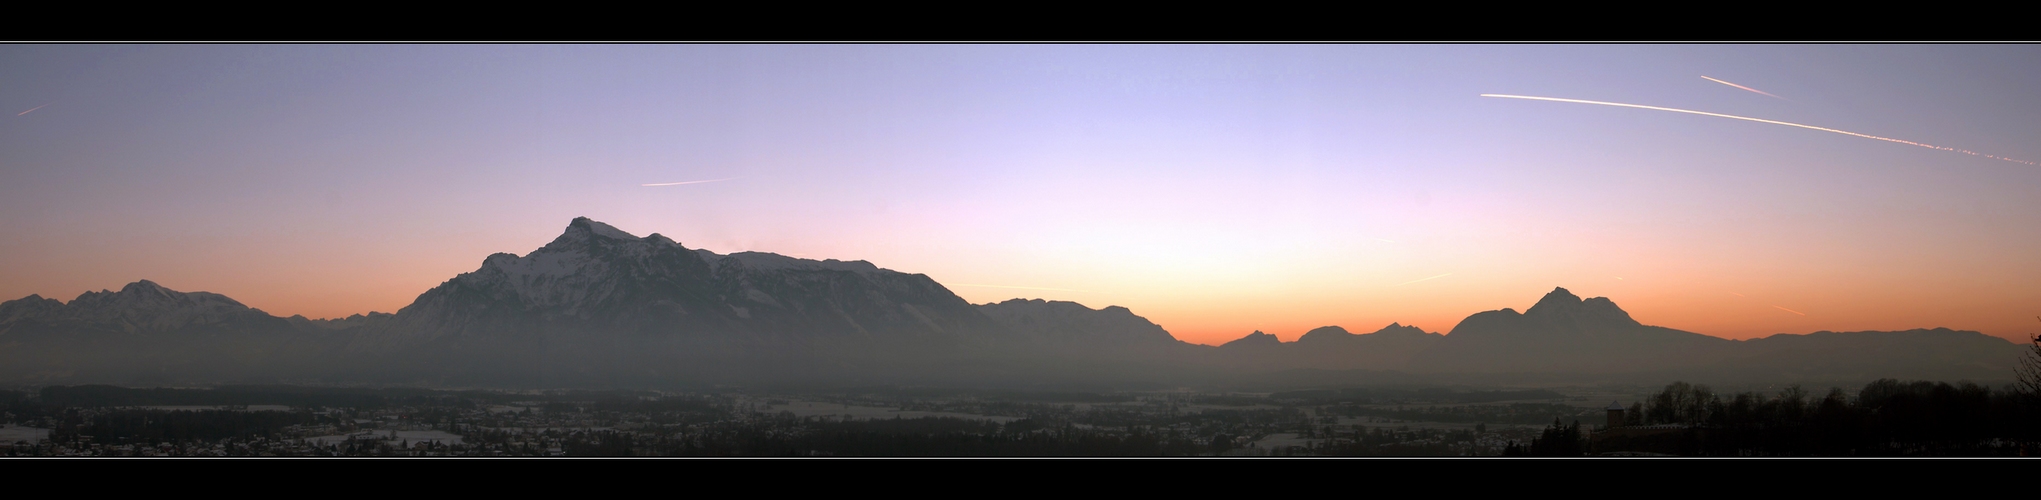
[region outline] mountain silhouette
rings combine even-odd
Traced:
[[[398,312],[379,341],[396,342],[510,335],[547,331],[670,336],[698,342],[757,345],[792,345],[812,341],[857,341],[943,343],[978,341],[999,329],[972,306],[926,276],[881,269],[867,262],[815,261],[754,252],[725,255],[690,249],[657,233],[641,238],[588,218],[577,218],[552,242],[524,256],[502,253],[489,256],[478,270],[458,276],[426,292]]]
[[[462,274],[428,291],[350,345],[353,353],[403,352],[416,362],[404,364],[424,378],[525,379],[540,383],[709,376],[719,371],[740,370],[767,377],[805,373],[841,362],[893,364],[934,357],[936,352],[992,343],[1009,333],[969,303],[924,275],[895,272],[861,261],[817,261],[753,252],[724,255],[686,247],[661,235],[637,236],[587,218],[576,218],[551,242],[523,256],[501,253],[489,256],[476,271]]]
[[[1018,299],[980,305],[978,310],[1021,338],[1038,344],[1068,346],[1129,346],[1178,344],[1182,343],[1161,327],[1123,307],[1111,306],[1095,310],[1074,302]]]
[[[990,383],[1037,380],[1142,383],[1167,386],[1186,380],[1220,381],[1280,373],[1302,385],[1339,373],[1398,373],[1437,380],[1608,382],[1672,377],[1732,381],[1866,380],[1885,377],[1993,380],[2008,377],[2021,347],[1980,333],[1945,329],[1776,335],[1741,342],[1640,323],[1606,297],[1582,298],[1562,287],[1550,291],[1522,313],[1507,308],[1471,314],[1444,335],[1397,323],[1360,335],[1335,325],[1313,329],[1291,343],[1259,331],[1219,346],[1190,345],[1125,307],[1091,308],[1074,302],[1019,299],[973,306],[927,276],[893,271],[863,261],[811,260],[758,252],[718,254],[655,234],[640,237],[591,219],[577,217],[552,241],[524,255],[490,254],[477,268],[429,289],[396,313],[371,313],[330,320],[278,318],[219,294],[175,291],[143,279],[115,291],[86,292],[68,303],[35,295],[0,303],[0,382],[141,384],[299,381],[526,387],[643,386],[682,383]]]
[[[1349,369],[1402,370],[1407,368],[1412,357],[1436,345],[1443,336],[1410,326],[1393,323],[1374,332],[1363,334],[1354,334],[1338,326],[1325,326],[1308,331],[1295,342],[1282,343],[1275,336],[1258,332],[1220,346],[1221,351],[1230,351],[1234,366],[1273,366],[1333,370]]]
[[[293,324],[219,294],[175,291],[142,279],[115,291],[86,292],[67,303],[34,295],[0,304],[0,380],[35,382],[79,379],[108,382],[199,382],[232,380],[245,374],[268,371],[298,358],[285,352],[302,347],[302,343],[315,340],[312,336],[295,335]]]
[[[1609,299],[1598,297],[1583,300],[1564,288],[1555,288],[1522,314],[1508,308],[1477,313],[1461,321],[1436,346],[1413,357],[1411,368],[1417,371],[1472,373],[1567,371],[1577,373],[1601,373],[1656,370],[1671,366],[1685,366],[1694,360],[1714,360],[1736,344],[1726,339],[1638,323]]]
[[[1221,344],[1219,347],[1223,349],[1260,349],[1275,348],[1280,346],[1284,343],[1277,337],[1257,330],[1241,338]]]

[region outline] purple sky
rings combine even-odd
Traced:
[[[2041,167],[1786,126],[1650,110],[1477,97],[1488,92],[1674,107],[1804,124],[2041,161],[2041,46],[1371,46],[1078,45],[868,46],[208,46],[8,45],[0,53],[0,299],[36,294],[60,298],[149,278],[177,290],[219,292],[275,314],[326,317],[394,309],[495,252],[525,253],[547,242],[578,215],[720,252],[767,251],[809,258],[863,259],[894,270],[927,274],[976,304],[1020,296],[1126,306],[1191,342],[1217,343],[1260,329],[1288,339],[1328,323],[1368,332],[1395,320],[1440,332],[1478,310],[1525,307],[1554,286],[1615,300],[1642,322],[1733,338],[1811,331],[1951,327],[2015,338],[2041,329]]]

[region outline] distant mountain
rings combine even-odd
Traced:
[[[1443,335],[1427,332],[1415,327],[1393,323],[1372,333],[1354,334],[1338,326],[1325,326],[1308,331],[1295,342],[1283,343],[1273,336],[1258,331],[1248,336],[1221,345],[1222,359],[1235,366],[1248,367],[1253,366],[1332,370],[1401,370],[1406,368],[1411,357],[1437,343]]]
[[[31,329],[58,329],[72,333],[170,333],[188,329],[273,330],[282,322],[276,318],[221,295],[204,292],[180,292],[169,290],[147,279],[128,284],[119,291],[85,292],[68,304],[34,295],[0,304],[0,335]]]
[[[218,294],[202,292],[176,292],[144,279],[114,291],[85,292],[68,304],[34,295],[0,304],[0,381],[75,380],[105,382],[144,380],[196,381],[229,379],[242,373],[276,366],[285,350],[307,348],[291,323]]]
[[[1180,344],[1179,340],[1157,325],[1123,307],[1111,306],[1095,310],[1074,302],[1018,299],[980,305],[978,310],[1028,342],[1061,346],[1130,346]]]
[[[1278,348],[1284,344],[1277,336],[1256,330],[1241,338],[1221,344],[1219,347],[1223,349],[1261,349]]]
[[[588,218],[577,218],[552,242],[524,256],[502,253],[488,257],[478,270],[458,276],[430,290],[396,313],[383,341],[412,341],[564,330],[626,334],[673,335],[721,343],[781,345],[820,340],[950,343],[976,339],[995,327],[972,306],[926,276],[884,270],[865,262],[815,261],[751,252],[726,256],[690,249],[658,234],[641,238]]]
[[[1443,336],[1396,323],[1370,334],[1354,334],[1334,325],[1311,330],[1294,342],[1280,342],[1274,336],[1258,332],[1215,348],[1214,363],[1250,371],[1313,370],[1365,370],[1405,372],[1449,380],[1579,383],[1685,379],[1731,382],[1830,381],[1863,381],[1889,377],[1898,378],[1998,380],[2008,378],[2021,351],[2018,345],[1979,333],[1944,329],[1891,332],[1818,333],[1736,341],[1640,323],[1607,298],[1583,298],[1557,287],[1521,314],[1509,308],[1472,314]]]
[[[1904,378],[1953,381],[1958,380],[1992,381],[2010,379],[2012,368],[2024,351],[2020,345],[1978,332],[1938,328],[1901,331],[1817,332],[1808,334],[1779,334],[1739,342],[1740,348],[1731,356],[1715,364],[1720,370],[1735,374],[1737,379],[1750,381],[1795,380],[1822,378],[1841,380],[1870,380],[1880,378]]]
[[[1583,299],[1558,287],[1521,313],[1509,308],[1472,314],[1444,335],[1395,323],[1365,335],[1326,325],[1287,343],[1260,331],[1217,347],[1188,344],[1122,306],[1093,309],[1074,302],[1017,299],[974,306],[926,276],[886,270],[864,261],[809,260],[753,251],[724,255],[688,247],[658,234],[639,237],[591,219],[577,218],[553,241],[523,256],[501,253],[431,289],[394,314],[372,313],[339,319],[278,318],[215,293],[173,291],[144,279],[114,291],[88,292],[67,303],[35,295],[0,303],[0,382],[153,384],[275,381],[529,387],[655,386],[679,383],[759,384],[816,383],[1010,384],[1043,381],[1172,385],[1262,379],[1292,385],[1387,380],[1587,383],[1684,379],[1769,383],[1894,378],[2001,380],[2009,377],[2021,346],[1974,332],[1941,329],[1894,332],[1821,332],[1735,341],[1640,323],[1606,297]]]
[[[1655,370],[1688,364],[1695,360],[1717,359],[1735,344],[1727,339],[1641,324],[1605,297],[1582,299],[1563,288],[1556,288],[1523,313],[1508,309],[1477,313],[1463,320],[1434,348],[1426,350],[1412,359],[1412,368],[1421,371],[1471,373],[1568,371],[1578,373],[1600,373]]]
[[[651,380],[700,376],[716,370],[754,370],[761,376],[800,372],[848,360],[929,358],[931,353],[996,343],[1008,333],[977,309],[925,275],[895,272],[861,261],[816,261],[752,252],[724,255],[689,248],[656,233],[642,238],[588,218],[577,218],[552,242],[523,256],[501,253],[487,257],[478,270],[458,276],[426,292],[379,327],[366,332],[351,346],[354,353],[409,352],[411,357],[445,357],[447,364],[413,363],[415,367],[448,367],[449,376],[489,379],[529,377],[542,381],[616,380],[618,376]]]
[[[1345,368],[1408,369],[1413,357],[1438,345],[1445,338],[1441,334],[1426,332],[1416,327],[1393,323],[1374,332],[1363,334],[1352,334],[1341,328],[1334,326],[1315,329],[1300,337],[1296,345],[1306,351],[1302,359],[1311,367],[1333,369]]]
[[[310,319],[300,315],[294,315],[285,319],[295,326],[308,329],[329,330],[340,330],[381,326],[395,316],[389,313],[375,312],[365,314],[355,314],[345,318],[331,319]]]
[[[1882,378],[1992,381],[2009,379],[2022,349],[2017,344],[1976,332],[1943,329],[1890,332],[1817,333],[1805,335],[1780,334],[1760,339],[1737,341],[1638,323],[1607,298],[1582,299],[1558,287],[1521,315],[1509,309],[1477,313],[1462,321],[1439,343],[1413,357],[1407,369],[1419,373],[1465,375],[1488,374],[1540,375],[1546,380],[1603,381],[1633,380],[1640,377],[1677,378],[1744,383],[1771,383],[1785,381],[1865,381]]]

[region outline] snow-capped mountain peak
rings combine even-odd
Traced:
[[[597,221],[578,217],[552,242],[523,256],[501,253],[489,256],[478,270],[458,276],[425,293],[398,313],[391,331],[406,330],[419,337],[485,335],[545,328],[586,332],[655,332],[704,338],[851,336],[945,336],[954,339],[958,333],[998,330],[991,320],[926,276],[886,271],[864,261],[808,260],[752,251],[726,255],[684,248],[680,243],[656,234],[641,238]]]
[[[584,217],[578,217],[570,223],[569,230],[571,232],[577,229],[584,230],[593,235],[613,239],[633,241],[642,239],[636,236],[607,224]]]
[[[51,325],[72,325],[80,328],[121,331],[132,333],[147,331],[170,331],[193,326],[256,322],[276,319],[258,309],[254,309],[223,295],[205,292],[177,292],[147,279],[125,285],[120,291],[105,290],[83,293],[67,304],[33,295],[20,300],[8,301],[0,310],[0,323],[32,322]]]

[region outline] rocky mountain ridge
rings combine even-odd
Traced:
[[[64,328],[76,331],[131,334],[168,332],[194,328],[257,328],[272,327],[282,320],[257,309],[250,308],[226,296],[205,292],[179,292],[167,289],[147,279],[125,285],[120,291],[104,290],[84,293],[68,303],[35,295],[0,303],[0,336],[19,328]]]
[[[1558,377],[1710,376],[1719,378],[1920,377],[1989,379],[2009,369],[2020,348],[2001,339],[1950,329],[1784,335],[1739,342],[1640,323],[1606,297],[1582,298],[1558,287],[1521,313],[1509,308],[1472,314],[1444,335],[1395,323],[1363,335],[1335,326],[1319,327],[1288,343],[1260,331],[1217,347],[1188,344],[1122,306],[1094,309],[1072,302],[1018,299],[972,306],[925,275],[896,272],[863,261],[809,260],[752,251],[724,255],[684,246],[659,234],[639,237],[588,218],[577,218],[556,239],[523,256],[501,252],[423,294],[395,314],[373,313],[332,320],[278,318],[215,293],[172,291],[144,279],[115,291],[88,292],[67,303],[34,295],[0,304],[0,380],[105,381],[142,380],[211,381],[290,378],[353,382],[531,386],[653,384],[681,380],[994,380],[1057,376],[1155,380],[1291,370],[1396,372],[1437,377],[1536,375]]]
[[[587,218],[576,218],[559,238],[524,256],[502,253],[489,256],[476,271],[460,275],[430,290],[394,315],[387,328],[371,336],[384,345],[457,337],[514,335],[571,330],[594,334],[632,334],[678,336],[690,342],[788,344],[807,340],[964,343],[982,342],[998,328],[962,300],[926,276],[881,269],[866,262],[812,261],[754,252],[725,255],[690,249],[659,234],[639,237]]]

